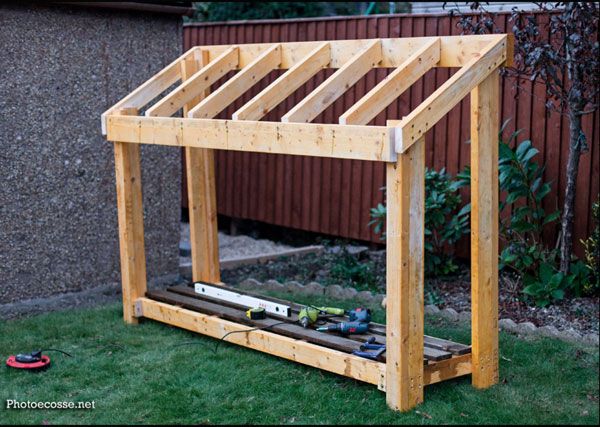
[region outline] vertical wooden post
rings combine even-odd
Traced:
[[[134,313],[134,304],[136,299],[145,295],[147,283],[144,237],[140,152],[140,145],[120,142],[114,142],[115,168],[120,250],[123,307],[124,320],[128,323],[138,323]],[[122,109],[115,114],[132,115],[138,114],[136,109]]]
[[[399,154],[397,163],[388,163],[387,168],[387,223],[386,227],[387,267],[386,286],[387,292],[386,319],[386,399],[389,406],[396,410],[407,411],[423,401],[424,389],[423,375],[424,347],[424,211],[425,189],[425,142],[423,136],[403,154]]]
[[[190,240],[192,263],[192,274],[194,282],[200,280],[215,283],[220,281],[220,271],[218,249],[218,239],[216,193],[214,162],[214,151],[210,149],[187,147],[185,148],[190,230]],[[182,62],[182,80],[186,80],[209,61],[208,52],[203,50],[200,59]],[[187,117],[187,112],[197,104],[207,94],[205,93],[184,106],[184,117]]]
[[[472,295],[472,384],[478,388],[486,388],[498,382],[498,194],[498,143],[499,121],[499,75],[497,69],[471,92],[471,201],[472,205],[471,222],[471,273]]]

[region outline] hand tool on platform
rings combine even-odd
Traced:
[[[370,323],[371,319],[371,310],[366,308],[359,307],[354,309],[347,312],[349,319],[350,322],[355,322],[353,321],[364,323]]]
[[[320,315],[322,314],[338,316],[342,316],[345,314],[345,310],[340,308],[328,307],[324,307],[306,306],[299,312],[298,316],[298,320],[301,325],[305,328],[312,324],[316,323]]]
[[[386,344],[375,344],[375,337],[370,337],[367,341],[360,346],[360,350],[356,350],[351,354],[361,357],[373,360],[378,360],[381,355],[386,351]],[[370,352],[366,350],[375,350],[374,352]]]
[[[315,330],[323,332],[332,331],[340,332],[342,335],[355,334],[360,334],[368,332],[368,324],[366,323],[354,321],[355,322],[343,322],[327,326],[319,327]]]

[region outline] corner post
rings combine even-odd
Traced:
[[[214,163],[214,151],[209,149],[185,147],[186,172],[188,191],[188,203],[190,227],[190,240],[192,264],[192,274],[194,282],[200,280],[215,283],[220,282],[220,270],[218,249],[217,207],[216,202],[216,187]],[[208,51],[202,50],[199,59],[182,61],[182,81],[184,81],[209,62]],[[206,96],[207,92],[195,98],[183,107],[184,117],[187,117],[187,113],[191,109]]]
[[[425,189],[425,141],[422,137],[404,153],[398,155],[397,163],[387,163],[386,174],[387,223],[386,228],[387,266],[386,287],[387,293],[386,320],[386,401],[393,410],[408,411],[423,401],[424,391],[424,262],[424,211]],[[388,126],[396,123],[389,121]]]
[[[499,70],[495,70],[471,92],[471,201],[472,205],[471,222],[471,274],[472,296],[472,385],[477,388],[486,388],[498,383],[498,203],[498,143],[499,121]]]
[[[126,323],[134,324],[138,323],[134,306],[136,299],[145,295],[147,285],[142,196],[140,145],[120,142],[114,142],[115,168],[120,250],[123,309],[123,315]],[[119,110],[112,114],[127,115],[137,115],[137,110],[133,108]]]

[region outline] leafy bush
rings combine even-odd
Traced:
[[[443,250],[448,246],[455,243],[465,234],[469,234],[469,220],[470,204],[459,209],[462,203],[459,189],[469,183],[469,175],[467,170],[454,178],[443,169],[439,171],[426,168],[425,177],[425,276],[441,276],[454,273],[458,268],[452,255]],[[382,239],[386,236],[382,232],[386,217],[386,206],[380,203],[375,207],[371,209],[371,220],[368,225],[374,225],[374,231],[378,234],[382,233]]]
[[[372,261],[364,262],[360,262],[358,258],[349,253],[346,247],[343,247],[339,257],[336,258],[335,263],[331,269],[331,275],[332,283],[353,287],[359,290],[377,290],[377,280],[374,271],[375,269]]]
[[[585,250],[585,267],[587,268],[589,276],[588,278],[588,282],[583,284],[581,291],[583,295],[590,295],[597,296],[600,292],[600,208],[600,202],[596,201],[593,205],[592,209],[592,213],[595,223],[595,227],[590,236],[585,240],[581,241]]]

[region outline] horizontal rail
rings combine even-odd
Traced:
[[[263,330],[255,330],[247,334],[239,333],[229,335],[226,341],[239,345],[338,374],[353,378],[368,383],[378,385],[379,389],[384,389],[385,379],[385,364],[306,342]],[[139,298],[136,302],[143,317],[169,324],[218,339],[222,338],[226,333],[251,329],[252,327],[221,319],[215,316],[204,314],[146,298]]]
[[[394,127],[288,123],[253,121],[240,121],[209,119],[164,118],[121,116],[113,115],[108,117],[107,126],[107,139],[111,141],[145,144],[194,147],[215,149],[269,153],[391,162],[396,160],[394,145]]]
[[[439,37],[441,42],[440,60],[436,67],[460,67],[466,64],[474,57],[491,41],[496,40],[503,35],[494,34],[490,35],[448,36]],[[375,66],[379,68],[396,68],[404,62],[416,51],[438,37],[410,37],[412,38],[381,38],[382,53],[383,59]],[[375,39],[361,39],[359,40],[333,40],[329,41],[331,49],[331,61],[328,68],[339,68],[349,61],[357,52],[364,48]],[[288,69],[299,62],[320,45],[323,41],[311,41],[309,42],[291,42],[281,43],[282,60],[279,68]],[[248,64],[262,52],[269,48],[274,43],[259,43],[257,44],[240,44],[240,59],[238,67],[241,68]],[[215,45],[213,46],[202,46],[202,50],[208,50],[211,61],[232,45]]]

